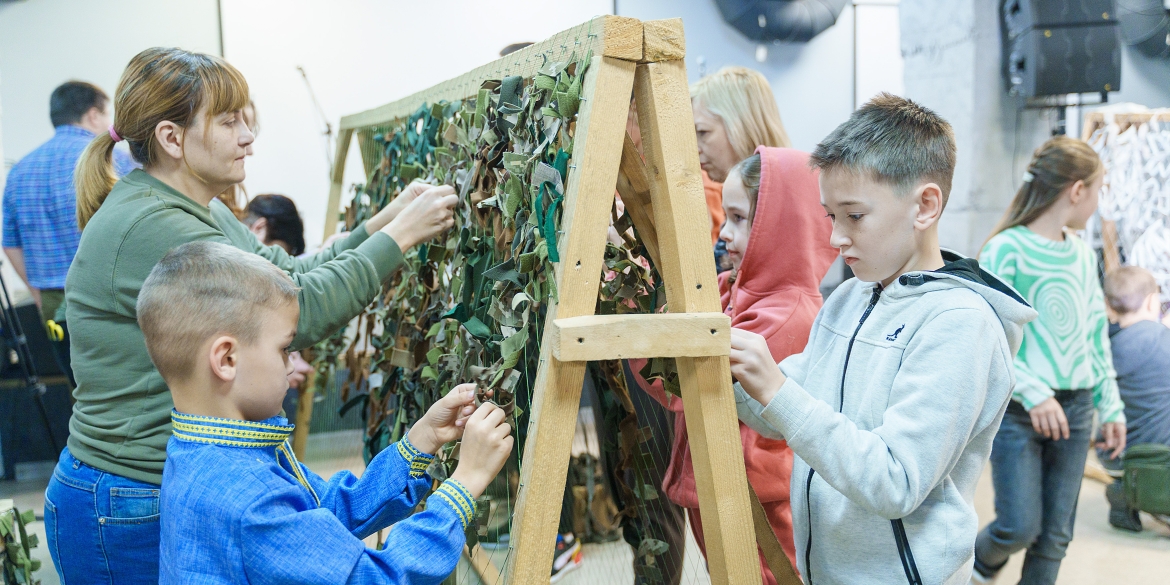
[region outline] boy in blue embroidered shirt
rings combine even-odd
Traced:
[[[474,409],[474,385],[459,385],[420,418],[403,439],[374,457],[360,479],[345,471],[326,482],[296,460],[287,440],[294,427],[278,414],[287,389],[288,351],[298,320],[297,289],[287,275],[262,258],[225,245],[197,241],[176,248],[159,262],[142,287],[136,311],[152,359],[171,389],[175,406],[162,483],[160,583],[438,583],[453,571],[465,544],[464,529],[475,514],[475,499],[499,471],[512,448],[512,438],[502,410],[488,403]],[[463,437],[459,467],[426,501],[426,509],[408,518],[432,483],[424,474],[441,445]],[[367,549],[360,539],[401,519],[390,532],[384,550]]]

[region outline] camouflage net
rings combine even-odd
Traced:
[[[559,261],[556,246],[565,189],[572,166],[573,140],[583,81],[591,55],[565,62],[549,62],[532,78],[513,77],[485,82],[474,99],[425,104],[400,123],[359,130],[364,154],[376,154],[365,184],[358,186],[343,219],[348,230],[373,216],[414,180],[454,186],[458,195],[455,229],[409,252],[403,268],[386,284],[383,295],[355,320],[356,326],[336,334],[314,348],[317,392],[329,391],[344,354],[349,376],[340,386],[342,413],[361,407],[366,424],[365,457],[367,461],[401,436],[434,402],[459,383],[472,381],[511,417],[521,453],[538,363],[546,309],[557,297],[553,264]],[[599,414],[620,430],[616,443],[602,446],[617,461],[610,471],[619,478],[615,499],[622,504],[614,520],[637,517],[645,502],[658,497],[658,488],[643,480],[650,456],[638,447],[650,429],[639,429],[620,362],[592,363],[589,372],[609,409]],[[628,218],[613,207],[614,228],[604,258],[606,268],[598,300],[597,314],[646,313],[660,309],[666,297]],[[652,360],[642,374],[651,379],[664,378],[669,389],[677,388],[672,360]],[[459,453],[449,444],[428,471],[439,482],[452,472]],[[665,552],[665,543],[627,532],[626,537],[640,554],[652,557]],[[480,524],[484,524],[492,506],[481,506]],[[471,545],[477,536],[474,526],[468,533]]]

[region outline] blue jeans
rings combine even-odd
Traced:
[[[63,585],[88,584],[157,584],[159,580],[160,533],[159,512],[159,486],[122,477],[89,466],[76,459],[67,447],[62,453],[46,491],[44,517],[49,551]]]
[[[1076,509],[1086,459],[1092,436],[1093,406],[1091,390],[1056,391],[1069,425],[1069,440],[1050,440],[1034,431],[1027,411],[1015,400],[1010,403],[994,442],[990,459],[995,496],[996,518],[979,533],[975,545],[975,568],[981,573],[989,576],[999,571],[1014,552],[1027,548],[1020,584],[1050,585],[1054,583],[1068,544],[1072,540]]]

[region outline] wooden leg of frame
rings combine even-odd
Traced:
[[[336,231],[340,209],[340,203],[343,186],[344,169],[354,129],[348,128],[340,131],[337,138],[336,149],[332,172],[330,189],[326,209],[326,219],[324,227],[323,240],[333,235]]]
[[[713,254],[707,234],[709,224],[699,166],[685,67],[681,60],[639,64],[635,82],[635,94],[653,205],[661,262],[659,266],[667,288],[668,307],[671,312],[703,312],[720,310]],[[747,486],[746,472],[727,357],[677,358],[678,369],[712,582],[759,585],[761,578]]]
[[[298,389],[298,397],[294,423],[295,427],[292,438],[292,448],[297,458],[303,460],[306,452],[308,435],[311,421],[315,391],[316,371],[310,371],[306,376],[305,380]]]
[[[634,75],[634,63],[595,55],[586,78],[582,106],[578,117],[573,147],[573,169],[569,174],[562,225],[561,261],[555,266],[559,304],[549,307],[545,322],[552,323],[558,315],[566,318],[593,314],[597,301],[608,227],[620,162],[621,151]],[[512,534],[514,550],[508,568],[512,583],[526,585],[548,584],[555,542],[586,362],[562,362],[551,356],[550,329],[546,327],[541,359],[536,378]]]

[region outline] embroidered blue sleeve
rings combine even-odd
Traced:
[[[410,477],[415,478],[421,478],[426,472],[429,466],[436,456],[423,453],[418,449],[409,441],[408,437],[404,436],[401,440],[396,443],[398,451],[410,467]]]
[[[357,538],[363,538],[408,516],[421,502],[432,482],[424,473],[434,456],[421,453],[405,439],[389,446],[372,459],[360,478],[347,471],[338,472],[327,482],[307,471],[314,490],[320,497],[320,506],[331,511]],[[416,466],[423,471],[415,474]]]
[[[286,494],[278,489],[268,492],[243,515],[239,529],[243,576],[254,585],[274,585],[292,582],[322,584],[364,584],[437,585],[454,570],[465,543],[464,534],[459,522],[450,511],[424,511],[394,525],[383,550],[377,551],[368,548],[342,525],[335,516],[323,509],[300,509],[304,499],[291,485]]]
[[[475,517],[477,506],[475,499],[467,488],[457,480],[448,479],[428,498],[427,505],[428,510],[436,506],[440,507],[447,506],[455,513],[464,529],[468,526]]]

